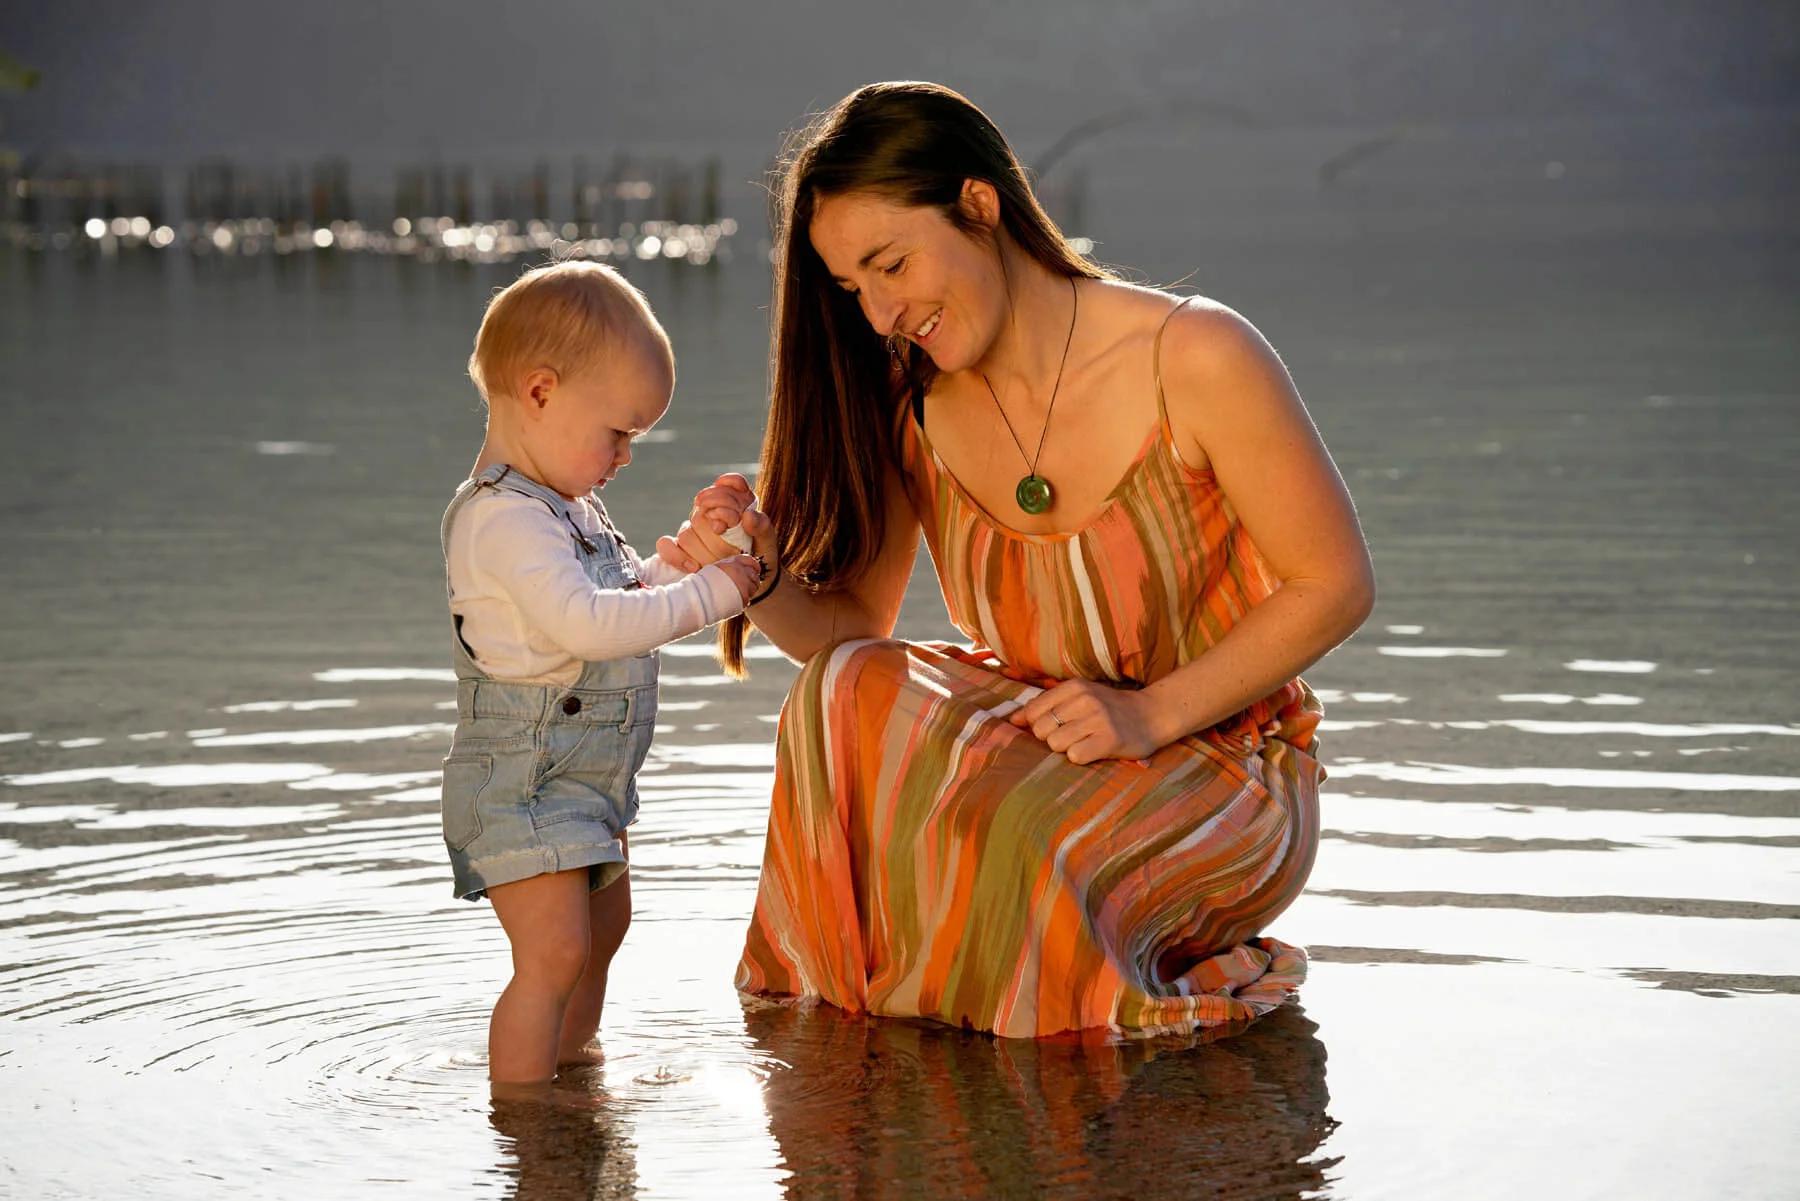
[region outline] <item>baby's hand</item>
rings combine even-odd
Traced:
[[[723,569],[738,589],[743,600],[747,602],[759,589],[762,579],[762,566],[755,557],[748,555],[732,555],[718,560],[715,565]]]
[[[658,539],[656,551],[662,560],[690,573],[718,560],[742,553],[743,548],[724,537],[724,531],[735,527],[742,521],[744,512],[755,504],[755,498],[742,474],[732,473],[718,477],[716,482],[696,495],[690,517],[675,537]]]

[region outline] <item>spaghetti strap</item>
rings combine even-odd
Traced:
[[[1153,345],[1153,371],[1156,397],[1162,434],[1172,448],[1174,444],[1173,430],[1168,417],[1160,368],[1160,349],[1164,332],[1172,317],[1196,297],[1189,296],[1182,299],[1166,314],[1156,333]]]

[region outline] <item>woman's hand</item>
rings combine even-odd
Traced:
[[[717,478],[715,483],[696,494],[690,516],[675,536],[660,537],[656,544],[657,555],[665,562],[690,573],[719,560],[744,553],[742,549],[723,538],[724,531],[743,522],[746,511],[754,512],[765,528],[771,524],[754,509],[755,497],[745,477],[737,473],[728,473]],[[774,560],[757,539],[758,529],[753,525],[746,530],[756,544],[755,549],[773,569]]]
[[[1105,759],[1144,760],[1168,743],[1156,729],[1154,709],[1144,692],[1121,689],[1085,680],[1068,680],[1045,690],[1006,718],[1016,727],[1029,730],[1052,750],[1064,754],[1072,764],[1082,765]]]
[[[744,553],[722,538],[727,530],[740,525],[746,512],[755,509],[756,497],[744,476],[736,472],[718,476],[714,484],[696,494],[688,522],[708,548],[719,546],[727,548],[726,553]]]

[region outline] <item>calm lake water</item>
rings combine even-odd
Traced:
[[[453,719],[436,519],[479,442],[480,410],[460,368],[485,297],[518,269],[320,255],[250,259],[0,251],[0,665],[0,1123],[0,1192],[16,1196],[922,1197],[1791,1197],[1799,1074],[1800,587],[1800,308],[1791,119],[1721,119],[1456,130],[1124,130],[1084,151],[1079,226],[1102,258],[1235,304],[1281,348],[1358,501],[1381,575],[1381,604],[1366,629],[1307,674],[1327,701],[1325,838],[1308,894],[1270,930],[1315,952],[1302,1007],[1211,1045],[1000,1042],[930,1026],[744,1006],[730,986],[760,863],[776,715],[794,668],[763,650],[747,685],[726,682],[699,641],[672,647],[633,855],[636,922],[612,972],[601,1067],[571,1080],[553,1105],[495,1107],[485,1087],[485,1017],[508,969],[490,910],[452,901],[438,828],[436,778]],[[681,380],[665,427],[606,498],[640,548],[677,524],[695,487],[756,457],[762,414],[768,274],[755,198],[742,195],[732,256],[708,267],[633,266],[676,342]],[[901,633],[950,635],[927,564],[915,577]]]

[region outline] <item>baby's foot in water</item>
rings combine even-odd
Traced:
[[[525,1115],[546,1109],[561,1110],[601,1110],[607,1105],[607,1097],[588,1088],[566,1086],[560,1080],[522,1084],[490,1082],[490,1097],[496,1117]]]
[[[593,1039],[577,1048],[560,1050],[558,1057],[558,1068],[575,1068],[599,1065],[604,1062],[604,1053],[599,1043]]]

